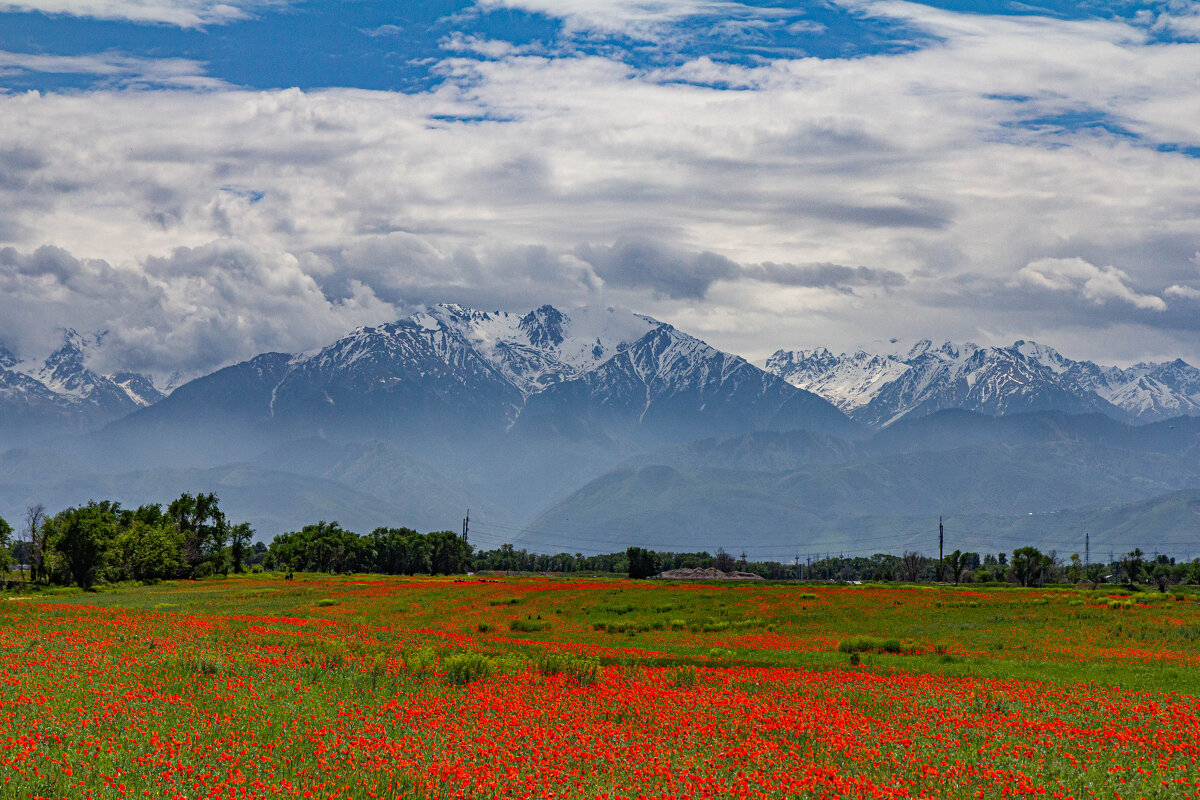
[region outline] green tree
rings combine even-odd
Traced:
[[[1081,558],[1077,553],[1071,555],[1069,565],[1066,570],[1066,574],[1068,582],[1076,584],[1080,583],[1084,577],[1084,571]]]
[[[105,564],[105,559],[117,533],[117,512],[120,507],[107,501],[99,503],[92,501],[83,507],[68,509],[54,517],[50,543],[53,551],[60,555],[71,580],[82,588],[90,588],[95,582],[97,576]]]
[[[1094,564],[1087,565],[1085,570],[1086,576],[1089,582],[1091,582],[1093,589],[1098,588],[1099,584],[1105,580],[1107,571],[1107,566],[1102,564]]]
[[[231,551],[234,573],[242,573],[246,556],[246,547],[252,539],[254,532],[249,523],[243,522],[233,526],[230,530]]]
[[[953,579],[955,587],[959,585],[960,579],[963,572],[967,565],[962,552],[956,549],[948,556],[947,560]]]
[[[117,532],[112,548],[114,557],[109,562],[119,566],[124,577],[141,581],[149,581],[170,578],[177,574],[182,560],[182,538],[170,518],[161,518],[154,523],[147,522],[145,517],[135,517]]]
[[[1169,563],[1155,562],[1150,570],[1150,577],[1157,587],[1160,592],[1165,592],[1171,584],[1174,577],[1174,571],[1172,567]]]
[[[1144,553],[1138,548],[1137,548],[1122,556],[1120,563],[1126,582],[1130,584],[1135,584],[1139,583],[1142,577],[1144,566],[1143,560]]]
[[[30,581],[35,582],[47,580],[49,576],[46,566],[46,556],[48,552],[46,523],[47,519],[45,508],[41,503],[27,507],[26,512],[25,532],[29,543],[28,557]]]
[[[1037,548],[1026,546],[1013,551],[1010,572],[1014,580],[1023,587],[1036,586],[1042,579],[1044,572],[1051,563],[1051,559],[1040,552]]]
[[[227,569],[224,550],[229,530],[228,522],[220,508],[217,496],[213,493],[200,493],[194,496],[185,492],[168,506],[167,515],[172,519],[183,538],[183,572],[190,577],[203,577]]]
[[[7,573],[12,567],[12,556],[11,552],[13,527],[0,516],[0,571]]]
[[[471,567],[473,547],[457,534],[451,531],[444,531],[427,534],[426,539],[429,545],[431,574],[460,574],[469,571]]]
[[[628,576],[633,579],[644,579],[652,577],[661,572],[661,560],[658,554],[653,551],[637,547],[629,547],[626,551],[626,556],[628,563]]]

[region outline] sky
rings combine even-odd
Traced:
[[[900,0],[439,0],[310,2],[277,0],[0,0],[0,342],[25,359],[48,353],[66,327],[106,334],[93,366],[193,376],[262,352],[311,350],[357,326],[399,319],[427,302],[521,311],[543,304],[620,306],[655,316],[726,350],[759,360],[780,348],[868,349],[890,338],[1008,343],[1033,338],[1072,356],[1117,364],[1179,357],[1200,362],[1200,1]]]

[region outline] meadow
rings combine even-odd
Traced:
[[[64,798],[393,798],[424,797],[575,798],[948,797],[1200,798],[1200,605],[1195,595],[1056,589],[746,583],[707,585],[578,578],[411,578],[266,574],[79,592],[13,594],[0,602],[0,789],[5,797]]]

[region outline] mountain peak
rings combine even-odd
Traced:
[[[568,319],[563,313],[549,304],[545,304],[521,318],[520,327],[529,337],[530,344],[537,347],[556,346],[561,345],[564,339],[564,324]]]
[[[19,360],[9,349],[2,345],[0,345],[0,369],[10,369],[16,366],[19,362]]]

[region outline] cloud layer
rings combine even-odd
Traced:
[[[187,28],[226,23],[247,18],[253,13],[267,7],[284,5],[283,0],[233,0],[227,3],[204,0],[0,0],[0,12],[40,12],[45,14],[173,25]]]
[[[697,58],[672,68],[637,69],[621,58],[455,39],[436,68],[443,82],[425,92],[122,88],[77,93],[0,95],[0,163],[0,244],[0,339],[29,351],[46,346],[56,326],[108,328],[111,359],[145,370],[209,369],[263,350],[312,348],[352,325],[394,318],[417,303],[447,300],[516,310],[548,302],[621,304],[651,313],[753,358],[783,346],[847,346],[890,336],[964,337],[983,342],[1042,337],[1076,356],[1123,360],[1174,355],[1196,358],[1200,159],[1199,44],[1158,42],[1148,24],[957,14],[910,3],[854,3],[855,12],[894,21],[937,42],[906,52],[842,59],[776,57],[749,64]],[[579,36],[607,25],[652,38],[686,13],[750,13],[728,3],[611,2],[567,4],[505,3],[561,15]],[[94,69],[143,87],[205,78],[196,63],[147,65],[99,53],[93,65],[7,55],[0,69]]]

